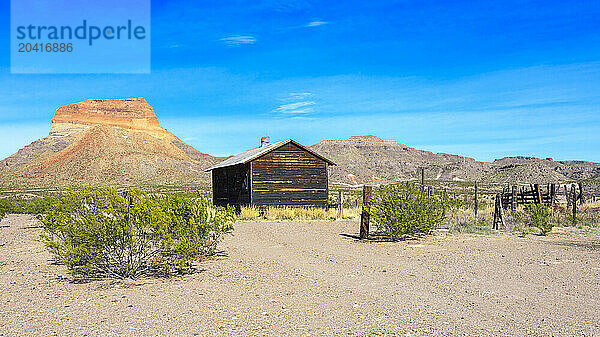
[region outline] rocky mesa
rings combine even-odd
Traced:
[[[160,184],[178,181],[195,182],[208,182],[209,176],[201,171],[221,159],[197,151],[161,126],[153,109],[144,98],[137,97],[125,99],[91,99],[61,107],[56,110],[49,135],[21,149],[16,153],[0,162],[0,177],[4,183],[15,185],[55,185],[62,186],[138,184],[144,182]]]
[[[58,108],[52,120],[53,126],[63,123],[81,124],[88,125],[100,125],[118,127],[124,129],[142,131],[150,133],[164,133],[165,129],[161,127],[152,107],[148,104],[144,98],[138,97],[133,98],[112,100],[102,99],[91,99]]]

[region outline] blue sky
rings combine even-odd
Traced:
[[[152,2],[152,70],[150,74],[54,75],[10,75],[9,1],[0,0],[0,158],[48,134],[51,116],[59,106],[91,98],[145,97],[155,110],[162,125],[200,151],[216,155],[234,154],[257,145],[260,137],[268,133],[272,140],[291,138],[309,146],[321,140],[369,134],[399,141],[420,149],[464,155],[487,161],[506,156],[519,155],[600,161],[600,2],[594,1],[344,1],[206,1],[196,2],[173,0]]]

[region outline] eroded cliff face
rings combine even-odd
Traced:
[[[86,125],[100,125],[117,127],[129,130],[134,130],[143,131],[154,134],[166,131],[161,127],[153,109],[144,98],[138,97],[133,98],[109,100],[110,99],[91,99],[58,108],[52,120],[53,127],[59,127],[60,124],[67,123]]]
[[[163,184],[176,181],[197,182],[206,182],[210,178],[203,170],[221,160],[198,151],[161,127],[152,107],[142,97],[124,99],[91,99],[61,107],[56,110],[49,135],[26,146],[13,155],[0,161],[0,180],[15,185],[58,185],[65,186],[134,184],[146,182]]]

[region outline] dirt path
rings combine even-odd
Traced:
[[[355,222],[317,222],[243,223],[237,224],[235,236],[228,239],[222,246],[228,256],[202,262],[197,273],[169,279],[146,279],[134,282],[99,281],[81,284],[70,282],[64,267],[49,263],[50,256],[36,239],[40,230],[35,218],[11,215],[0,226],[0,335],[12,336],[33,335],[150,336],[277,335],[308,336],[397,334],[401,336],[442,335],[479,335],[600,336],[600,236],[574,234],[521,238],[504,235],[483,236],[438,234],[418,241],[391,243],[359,242],[344,234],[355,235],[358,227]]]

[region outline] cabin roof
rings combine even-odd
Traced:
[[[270,144],[266,146],[253,148],[245,151],[235,156],[233,156],[205,170],[206,171],[210,171],[219,168],[231,166],[240,164],[244,164],[254,160],[261,156],[285,145],[291,143],[312,154],[326,162],[330,165],[336,165],[335,163],[312,150],[290,139]]]

